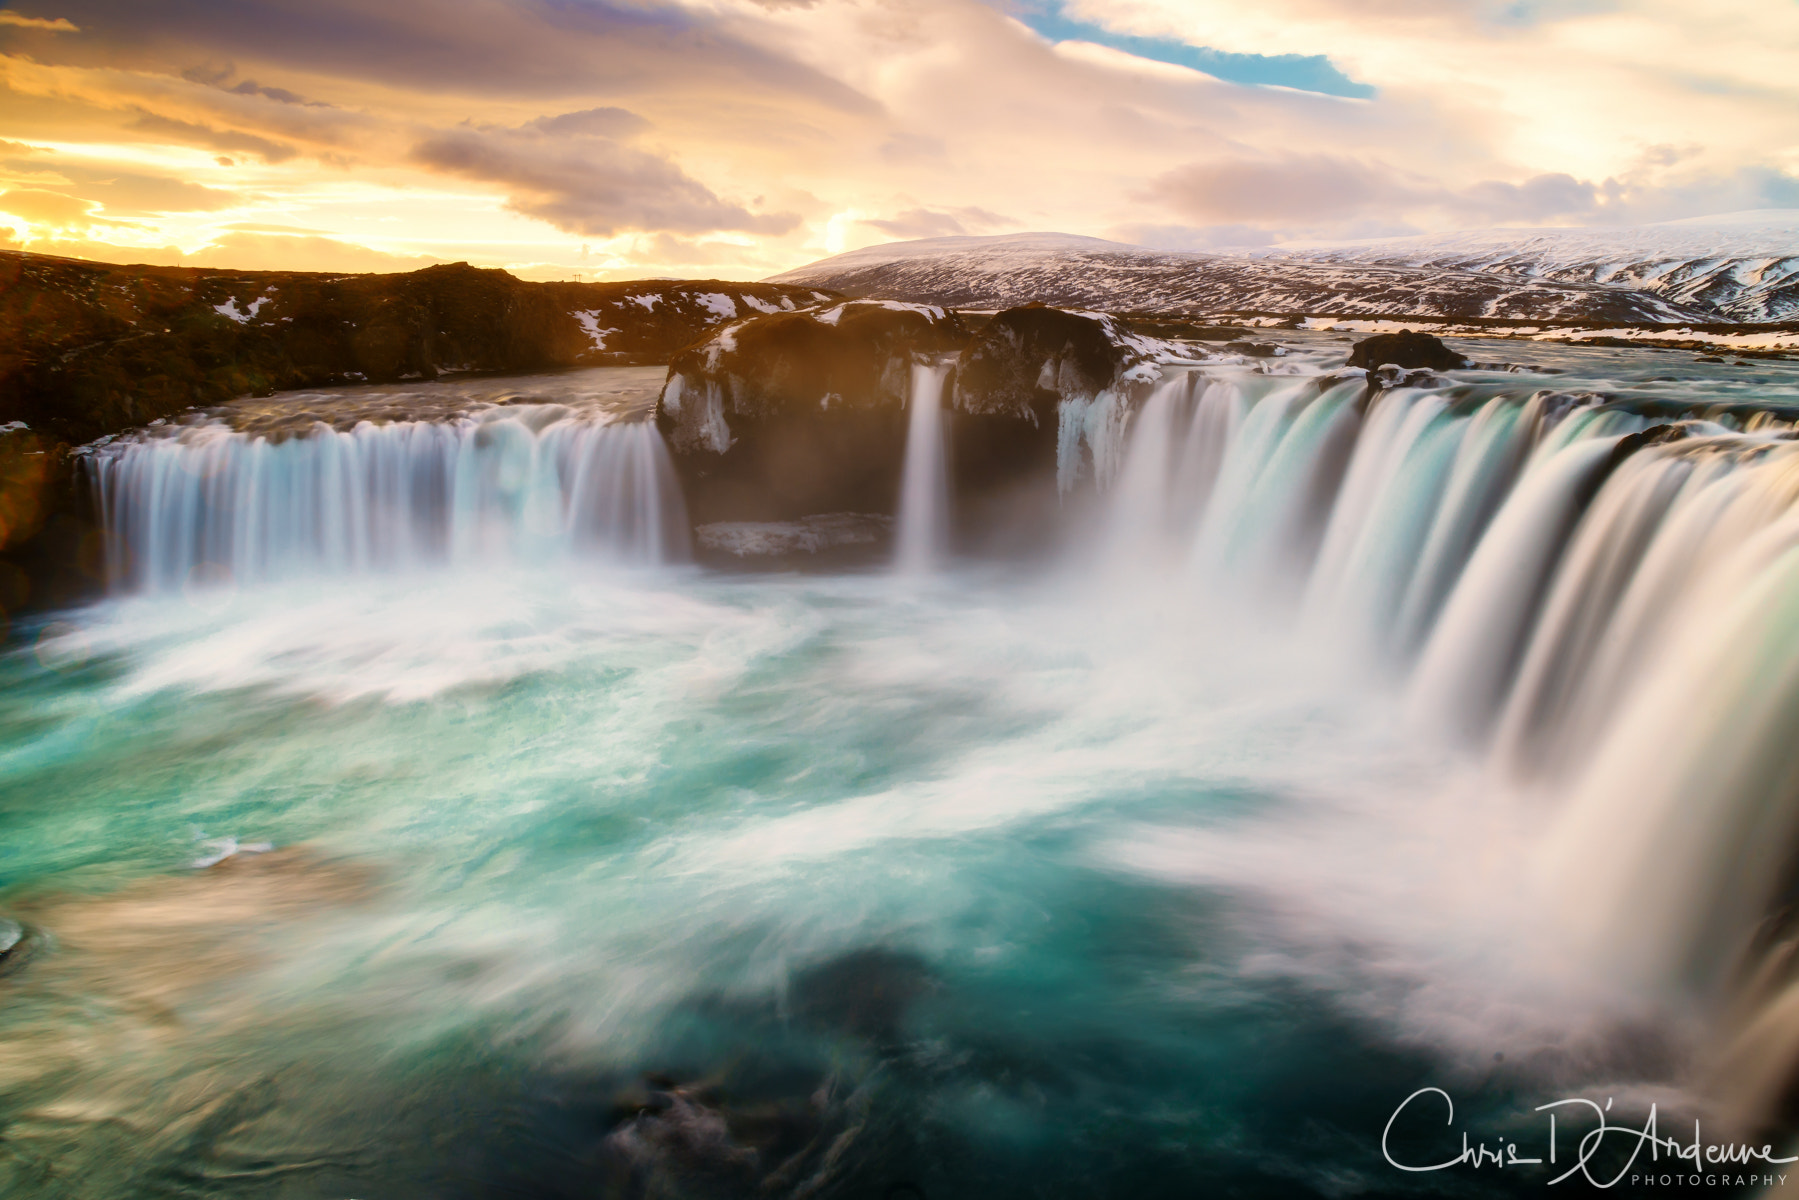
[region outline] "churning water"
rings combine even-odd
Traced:
[[[121,544],[117,597],[55,618],[0,662],[1,897],[26,934],[0,982],[0,1188],[6,1195],[1079,1197],[1534,1194],[1554,1176],[1545,1165],[1400,1173],[1381,1156],[1387,1117],[1418,1087],[1444,1087],[1458,1105],[1399,1128],[1395,1156],[1436,1162],[1483,1138],[1543,1154],[1546,1101],[1617,1097],[1619,1112],[1766,1113],[1795,1004],[1754,936],[1789,880],[1799,676],[1799,457],[1777,403],[1799,393],[1778,375],[1651,382],[1651,356],[1563,354],[1566,375],[1464,373],[1373,397],[1316,351],[1267,374],[1240,365],[1171,370],[1139,405],[1114,396],[1064,407],[1062,474],[1074,490],[1102,481],[1101,508],[1051,570],[952,561],[899,587],[889,573],[716,577],[684,564],[664,451],[615,373],[520,382],[514,396],[419,387],[376,413],[239,411],[98,448],[94,471]]]

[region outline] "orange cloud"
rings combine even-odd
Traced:
[[[28,188],[10,190],[0,194],[0,211],[13,215],[33,224],[62,228],[83,227],[91,223],[91,215],[94,205],[90,202],[56,192]]]
[[[52,32],[80,32],[79,28],[69,21],[62,18],[47,19],[25,16],[12,10],[0,9],[0,26],[10,26]]]

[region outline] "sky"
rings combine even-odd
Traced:
[[[1501,226],[1626,224],[1799,204],[1799,0],[687,0],[13,0],[0,11],[0,245],[109,261],[344,272],[405,270],[445,260],[504,267],[526,278],[761,277],[846,250],[904,238],[1052,230],[1177,249],[1215,249]]]

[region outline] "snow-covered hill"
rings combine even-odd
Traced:
[[[1237,255],[1170,252],[1053,232],[985,237],[945,237],[869,247],[828,258],[771,278],[768,282],[826,287],[851,294],[969,308],[1001,308],[1033,301],[1091,309],[1205,316],[1226,313],[1312,314],[1351,317],[1402,316],[1481,317],[1582,324],[1679,323],[1719,319],[1706,310],[1626,287],[1439,266],[1369,263],[1358,258],[1306,260],[1294,255]]]
[[[1616,286],[1653,293],[1678,306],[1716,313],[1712,319],[1750,323],[1799,319],[1799,209],[1759,210],[1639,226],[1608,227],[1504,229],[1333,244],[1291,245],[1253,255],[1265,259],[1473,271],[1513,278]]]

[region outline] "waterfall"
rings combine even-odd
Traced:
[[[1634,401],[1629,394],[1560,392],[1466,378],[1381,388],[1359,374],[1268,374],[1238,366],[1184,365],[1147,388],[1063,401],[1058,470],[1065,488],[1087,480],[1101,492],[1102,575],[1155,564],[1174,586],[1221,591],[1380,670],[1416,723],[1484,755],[1494,782],[1546,828],[1535,868],[1594,954],[1661,988],[1717,989],[1794,875],[1799,823],[1799,533],[1799,446],[1774,408],[1743,421],[1721,408]],[[88,451],[117,583],[155,592],[222,577],[242,581],[431,564],[473,565],[575,557],[633,566],[683,557],[686,522],[665,449],[651,423],[601,419],[558,404],[510,404],[434,422],[399,420],[271,438],[212,421],[153,430]],[[927,572],[946,552],[949,502],[942,402],[945,365],[914,365],[895,564],[904,572]]]
[[[688,534],[680,496],[661,437],[650,422],[597,420],[548,404],[497,407],[445,422],[361,422],[342,432],[322,424],[279,441],[214,422],[145,431],[143,436],[95,447],[87,457],[108,542],[113,585],[131,590],[168,591],[213,578],[251,583],[314,573],[344,573],[439,563],[457,565],[575,556],[635,567],[684,559]]]
[[[1762,918],[1799,875],[1799,473],[1799,450],[1778,413],[1758,415],[1743,433],[1695,411],[1658,424],[1654,407],[1608,397],[1447,382],[1366,392],[1364,382],[1181,372],[1164,379],[1130,420],[1120,468],[1106,498],[1107,555],[1126,560],[1185,554],[1201,586],[1243,590],[1255,601],[1289,599],[1302,626],[1380,666],[1397,680],[1412,721],[1486,754],[1495,788],[1532,807],[1545,829],[1534,869],[1580,947],[1626,976],[1667,992],[1715,993],[1740,965]],[[1799,1023],[1799,983],[1780,993],[1791,1023]],[[1774,1041],[1799,1047],[1799,1030],[1782,1027]]]
[[[1287,623],[1387,684],[1397,713],[1485,770],[1485,796],[1538,833],[1521,871],[1546,899],[1555,929],[1601,970],[1655,997],[1722,1006],[1745,975],[1758,979],[1743,1049],[1758,1094],[1771,1094],[1799,1051],[1799,949],[1786,959],[1763,948],[1794,933],[1799,836],[1799,446],[1777,402],[1744,419],[1742,398],[1617,385],[1577,394],[1467,374],[1389,386],[1360,374],[1271,373],[1238,364],[1182,364],[1150,385],[1063,399],[1058,413],[1058,487],[1097,489],[1097,576],[1135,588],[1154,572],[1179,601],[1206,593],[1208,615]],[[147,430],[86,452],[117,585],[143,591],[443,564],[463,568],[571,558],[632,567],[682,559],[687,525],[667,453],[654,424],[535,402],[456,412],[443,420],[366,420],[344,429],[317,423],[283,438],[210,420]],[[941,364],[913,365],[895,559],[901,573],[929,572],[947,553],[950,509]],[[702,446],[728,447],[718,393],[672,379],[664,411],[698,413]]]
[[[930,571],[940,560],[948,544],[950,495],[946,457],[946,443],[942,410],[942,393],[950,364],[916,363],[911,368],[908,433],[904,461],[896,538],[896,566],[902,572],[916,574]]]
[[[1107,518],[1105,542],[1110,560],[1120,565],[1154,558],[1173,536],[1178,510],[1174,490],[1174,477],[1181,464],[1177,458],[1181,445],[1176,429],[1190,403],[1195,374],[1177,373],[1154,389],[1133,421]]]
[[[1366,386],[1358,376],[1341,381],[1274,378],[1244,383],[1246,414],[1223,452],[1213,488],[1197,530],[1190,561],[1195,572],[1216,584],[1228,579],[1233,587],[1267,600],[1284,600],[1305,577],[1362,422],[1356,403]]]
[[[1518,657],[1569,534],[1600,479],[1618,439],[1585,439],[1563,447],[1523,480],[1483,538],[1446,603],[1418,665],[1412,688],[1411,706],[1416,719],[1471,738],[1483,734],[1512,679]]]

